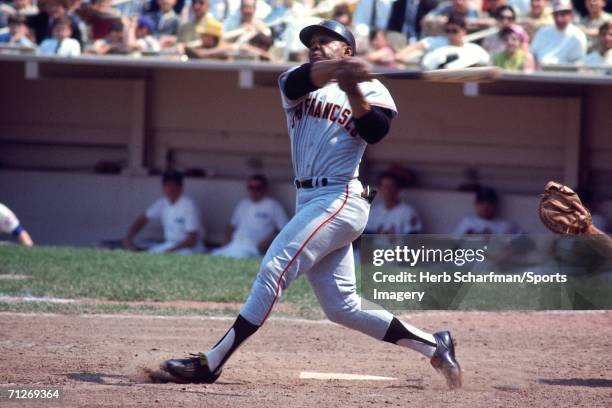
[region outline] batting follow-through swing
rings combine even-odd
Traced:
[[[373,79],[368,63],[354,57],[355,41],[352,33],[339,23],[328,20],[309,26],[301,30],[300,39],[309,49],[309,63],[291,69],[280,76],[279,81],[282,103],[287,119],[297,194],[297,212],[274,240],[264,257],[249,296],[233,325],[210,350],[190,358],[166,360],[161,368],[171,381],[191,383],[213,383],[220,375],[223,367],[233,352],[265,322],[282,292],[301,274],[305,275],[328,318],[332,321],[384,341],[412,349],[428,357],[433,367],[443,375],[451,388],[461,387],[461,370],[455,357],[454,342],[449,331],[430,334],[399,320],[386,310],[362,309],[362,299],[356,294],[355,273],[352,243],[364,230],[370,207],[370,198],[357,178],[359,164],[367,144],[377,143],[385,137],[397,112],[393,99],[383,84]]]

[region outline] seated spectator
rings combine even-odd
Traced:
[[[121,14],[120,10],[113,7],[112,0],[93,0],[89,3],[83,3],[76,11],[76,13],[84,23],[88,25],[90,29],[90,37],[95,40],[105,38],[109,33],[110,26],[121,20]]]
[[[602,24],[599,30],[599,36],[597,44],[597,48],[586,56],[584,63],[588,65],[598,65],[603,64],[612,65],[612,23],[610,22]]]
[[[26,17],[23,15],[15,14],[8,17],[9,32],[4,34],[0,35],[0,43],[11,45],[18,47],[37,47],[29,37],[28,38],[29,32],[26,22]]]
[[[535,58],[538,65],[567,64],[574,64],[582,61],[585,58],[587,42],[585,34],[577,27],[572,22],[573,13],[571,0],[554,0],[553,5],[553,16],[555,24],[551,26],[542,27],[536,34],[531,45],[531,51]]]
[[[223,26],[224,38],[228,41],[233,42],[246,43],[254,37],[258,35],[262,35],[271,39],[271,30],[256,14],[260,3],[255,0],[241,0],[240,10],[228,17]]]
[[[490,60],[488,53],[480,46],[476,44],[463,42],[466,32],[466,23],[464,18],[460,15],[452,15],[448,20],[445,26],[446,37],[427,37],[417,43],[408,45],[406,48],[397,53],[396,57],[403,60],[410,57],[414,52],[421,51],[426,52],[421,62],[421,67],[428,70],[446,68],[464,68],[479,65],[487,65]]]
[[[576,25],[584,32],[587,37],[588,43],[588,51],[597,48],[597,41],[599,33],[599,30],[603,23],[612,21],[612,15],[604,11],[605,0],[585,0],[585,4],[588,12],[586,16],[579,18]]]
[[[194,42],[199,42],[201,33],[196,32],[198,28],[203,28],[209,25],[213,24],[217,25],[221,24],[212,14],[208,12],[209,8],[209,0],[192,0],[191,6],[192,12],[192,16],[191,20],[180,25],[177,36],[177,43],[188,44]]]
[[[218,21],[224,22],[230,18],[238,18],[239,21],[240,14],[241,0],[210,0],[210,12]],[[256,18],[263,20],[271,13],[272,9],[269,3],[273,3],[265,0],[257,0],[256,11]]]
[[[299,34],[303,24],[302,20],[307,14],[307,9],[301,1],[293,0],[278,0],[272,10],[262,21],[270,26],[275,47],[279,49],[283,49],[287,46],[289,38]]]
[[[371,209],[365,231],[366,233],[387,234],[410,234],[422,232],[423,227],[421,219],[416,211],[410,206],[400,200],[399,196],[400,190],[400,186],[396,176],[392,173],[382,173],[378,179],[377,188],[379,193],[382,198],[382,202],[375,202]]]
[[[498,217],[497,215],[498,207],[498,194],[491,188],[483,187],[476,191],[474,206],[476,215],[468,215],[462,219],[454,230],[453,235],[458,237],[469,234],[517,234],[521,232],[520,228],[512,222]]]
[[[148,16],[142,16],[137,19],[132,19],[128,28],[128,48],[131,50],[146,53],[155,53],[160,52],[161,48],[159,41],[151,34],[154,32],[155,26],[154,21]]]
[[[178,0],[157,0],[158,10],[147,13],[147,16],[151,18],[154,23],[154,28],[153,35],[158,37],[163,36],[177,36],[180,21],[179,17],[175,11],[174,8]]]
[[[350,30],[352,25],[353,17],[351,10],[348,5],[349,4],[339,3],[333,8],[332,15],[332,19],[340,23],[346,27]]]
[[[52,28],[56,20],[62,17],[65,17],[69,19],[71,24],[71,38],[76,39],[81,45],[81,32],[78,24],[75,18],[67,14],[68,8],[68,4],[67,0],[46,0],[42,11],[36,15],[28,16],[28,26],[33,30],[35,38],[37,44],[41,44],[46,39],[52,37]]]
[[[240,16],[235,14],[229,17],[225,22],[223,26],[223,37],[226,41],[236,44],[235,51],[239,52],[239,55],[260,58],[269,60],[273,58],[268,51],[272,44],[272,33],[269,27],[260,19],[256,17],[256,9],[259,3],[255,0],[241,0]]]
[[[398,65],[395,61],[395,53],[387,41],[385,30],[377,29],[372,31],[371,32],[370,39],[371,51],[366,55],[366,60],[374,65],[386,67],[395,67]]]
[[[81,53],[81,48],[79,43],[76,39],[72,38],[72,32],[73,22],[69,17],[63,16],[54,20],[52,30],[53,37],[43,40],[39,47],[39,53],[44,54],[48,54],[69,57],[79,56]]]
[[[548,0],[531,0],[531,10],[525,17],[521,18],[520,23],[527,32],[531,39],[539,29],[544,26],[548,26],[554,24],[554,21],[551,10],[548,4]]]
[[[478,10],[470,5],[469,0],[452,0],[450,5],[446,2],[441,3],[438,7],[430,12],[423,18],[422,24],[426,35],[438,35],[442,33],[451,15],[461,16],[466,20],[466,25],[473,26],[479,25],[480,14]]]
[[[516,17],[515,11],[509,5],[505,5],[498,8],[495,14],[495,17],[499,30],[498,34],[486,37],[481,44],[483,48],[492,55],[496,54],[504,50],[506,45],[501,36],[502,31],[506,28],[515,23]]]
[[[10,234],[18,239],[22,245],[27,246],[33,246],[33,242],[28,232],[24,229],[19,220],[13,212],[7,207],[4,204],[0,203],[0,233],[6,234]]]
[[[143,10],[145,14],[153,14],[159,12],[161,8],[158,0],[148,0],[148,2],[144,5]],[[185,0],[176,0],[172,7],[176,15],[180,16],[184,10]],[[137,0],[140,1],[145,1],[143,0]]]
[[[147,252],[158,253],[169,253],[190,254],[203,252],[203,235],[198,207],[192,199],[183,194],[183,174],[175,171],[166,171],[162,176],[162,187],[164,196],[152,204],[145,213],[139,216],[131,226],[123,242],[125,248],[131,250],[141,250],[134,242],[135,237],[150,220],[160,220],[163,228],[165,242],[149,247]]]
[[[109,26],[109,31],[106,37],[95,41],[87,51],[87,53],[100,55],[113,54],[124,54],[128,51],[125,39],[124,26],[122,22],[118,21]]]
[[[493,58],[494,65],[506,70],[513,71],[521,71],[530,72],[535,69],[535,61],[533,57],[525,47],[528,42],[528,38],[526,32],[519,26],[514,24],[503,29],[501,34],[505,47],[501,52],[495,54]]]
[[[257,257],[263,255],[277,234],[288,223],[288,218],[282,206],[275,200],[267,196],[268,181],[264,175],[255,175],[249,178],[247,185],[249,198],[242,200],[235,209],[228,227],[225,246],[212,251],[212,255],[231,257],[236,258]]]
[[[13,0],[12,6],[15,14],[26,16],[34,15],[39,13],[38,7],[32,4],[32,0]]]
[[[185,53],[191,58],[205,58],[226,59],[230,47],[222,41],[222,26],[220,22],[212,22],[206,25],[200,25],[196,29],[200,37],[197,45],[187,45],[185,48]]]

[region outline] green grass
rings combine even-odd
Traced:
[[[29,275],[32,279],[18,280],[0,279],[0,293],[6,295],[50,296],[64,298],[86,298],[119,301],[154,300],[161,301],[184,300],[224,302],[244,302],[259,268],[259,261],[254,259],[238,260],[207,256],[183,256],[171,254],[164,255],[63,247],[40,247],[28,248],[10,245],[0,247],[0,274],[10,274]],[[316,315],[317,303],[307,282],[300,277],[285,294],[284,301],[291,303],[301,315]],[[53,309],[70,311],[74,308],[95,311],[97,306],[55,305]],[[0,310],[7,310],[7,305],[0,303]]]

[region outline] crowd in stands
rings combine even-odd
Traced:
[[[138,56],[157,55],[180,60],[206,58],[237,60],[250,59],[276,62],[305,61],[307,54],[297,35],[303,27],[324,18],[333,18],[349,27],[356,34],[358,55],[368,59],[373,64],[387,67],[420,66],[424,69],[455,68],[483,65],[495,65],[511,71],[528,71],[558,65],[587,65],[598,68],[612,63],[612,0],[476,0],[27,0],[0,1],[0,52],[30,51],[64,56],[120,54]]]

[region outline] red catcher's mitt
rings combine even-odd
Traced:
[[[551,181],[546,184],[544,192],[541,196],[539,208],[539,215],[542,222],[549,230],[558,234],[570,234],[574,235],[583,233],[589,228],[592,223],[592,218],[589,210],[585,208],[577,194],[571,188],[553,181]]]

